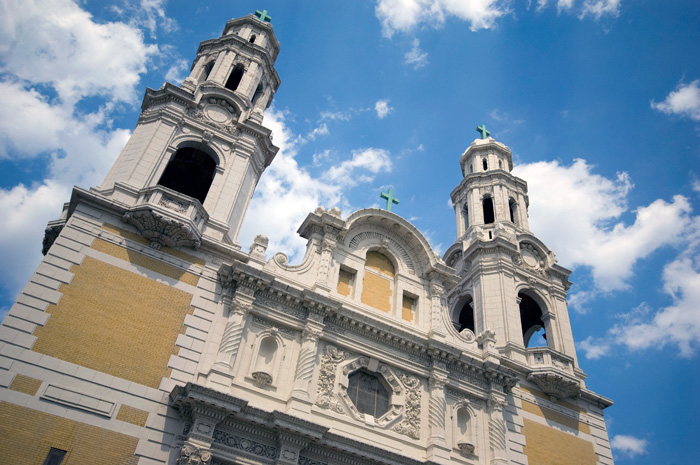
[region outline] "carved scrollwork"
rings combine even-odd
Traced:
[[[212,455],[210,451],[198,448],[190,444],[184,444],[181,450],[180,456],[177,461],[177,465],[207,465],[211,462]]]
[[[403,420],[393,428],[395,432],[406,435],[414,439],[420,439],[420,419],[421,413],[420,406],[421,402],[420,389],[420,380],[413,376],[403,373],[401,373],[400,378],[405,388],[405,410]]]
[[[352,353],[345,351],[329,344],[321,358],[321,366],[319,376],[316,405],[322,408],[327,409],[343,414],[345,411],[342,405],[335,396],[335,389],[336,375],[338,364],[347,359],[353,357]]]
[[[581,391],[580,383],[577,380],[566,377],[556,373],[530,373],[527,377],[528,380],[536,384],[544,393],[557,398],[562,399],[570,397],[574,398],[579,396]]]
[[[152,211],[144,210],[142,211],[128,212],[124,214],[123,220],[135,226],[144,237],[156,243],[172,247],[178,247],[183,246],[198,249],[201,243],[200,239],[191,227],[183,222],[170,219]]]

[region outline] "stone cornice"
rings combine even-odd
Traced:
[[[511,182],[515,187],[520,189],[523,194],[527,194],[527,182],[521,179],[504,170],[496,169],[484,172],[478,172],[467,174],[462,180],[458,186],[454,188],[450,195],[453,203],[456,203],[463,190],[478,187],[486,187],[496,185],[496,180],[506,184]]]

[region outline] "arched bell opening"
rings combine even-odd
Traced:
[[[468,329],[474,333],[475,333],[475,326],[474,303],[472,296],[467,295],[457,303],[453,317],[453,325],[458,332],[462,332],[464,329]]]
[[[483,198],[482,203],[484,219],[484,224],[490,224],[494,223],[495,219],[493,202],[492,198],[489,196]]]
[[[518,296],[520,300],[519,305],[520,314],[523,338],[523,343],[525,347],[531,347],[548,346],[549,344],[547,337],[545,324],[543,320],[544,312],[542,307],[538,304],[536,300],[523,292],[519,292]]]
[[[180,193],[194,198],[203,204],[210,188],[213,180],[217,163],[209,154],[195,147],[182,147],[176,151],[160,178],[158,184],[176,191]]]
[[[225,85],[226,88],[232,91],[236,91],[239,86],[243,76],[244,72],[243,65],[237,64],[232,71]]]

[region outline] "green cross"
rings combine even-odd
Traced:
[[[267,10],[263,10],[262,12],[258,10],[256,10],[255,15],[256,16],[262,21],[265,22],[269,22],[271,21],[271,17],[268,15],[267,14]]]
[[[482,125],[476,127],[476,131],[480,133],[481,133],[481,139],[485,139],[491,135],[490,131],[486,130],[485,125],[482,124]]]
[[[393,204],[399,204],[399,200],[393,196],[393,188],[389,188],[388,193],[381,193],[380,196],[382,199],[386,199],[387,203],[385,208],[386,210],[391,212]]]

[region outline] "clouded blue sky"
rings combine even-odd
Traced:
[[[265,119],[281,151],[261,180],[239,239],[245,249],[259,232],[270,236],[270,249],[299,257],[305,244],[294,232],[308,212],[319,206],[339,206],[345,216],[360,208],[380,205],[379,193],[391,187],[401,203],[393,209],[420,229],[442,254],[455,240],[455,220],[448,193],[460,182],[459,157],[477,135],[475,125],[483,124],[513,151],[517,174],[530,184],[530,228],[556,252],[561,264],[573,270],[569,307],[580,363],[589,376],[588,387],[616,402],[605,412],[617,464],[692,464],[698,460],[700,308],[700,4],[695,0],[556,0],[506,1],[388,0],[304,2],[280,1],[146,1],[0,0],[0,204],[1,308],[6,311],[39,261],[45,222],[57,218],[73,184],[86,188],[99,184],[135,126],[145,86],[159,88],[165,79],[179,83],[186,75],[200,41],[220,36],[225,20],[267,8],[282,48],[276,66],[283,82]]]

